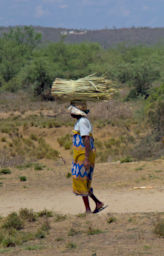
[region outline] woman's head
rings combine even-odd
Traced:
[[[78,101],[72,101],[70,107],[68,109],[70,112],[72,117],[75,118],[79,119],[81,117],[86,117],[89,112],[88,108],[87,110],[87,106],[86,102]]]

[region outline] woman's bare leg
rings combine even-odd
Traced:
[[[85,207],[86,211],[86,213],[91,213],[90,205],[89,204],[89,200],[88,196],[82,196]]]
[[[96,205],[95,211],[97,209],[98,209],[102,208],[104,205],[102,202],[97,199],[95,195],[91,192],[90,191],[89,195],[95,203]]]

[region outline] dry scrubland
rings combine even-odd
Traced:
[[[0,221],[0,255],[38,256],[47,255],[82,255],[92,256],[121,255],[125,256],[136,255],[163,255],[164,245],[163,241],[164,231],[164,213],[143,213],[116,213],[110,212],[110,204],[108,209],[98,215],[85,216],[84,214],[74,214],[55,211],[55,201],[53,210],[49,209],[30,210],[30,206],[20,208],[13,214],[14,209],[5,207],[10,200],[18,195],[49,193],[71,193],[71,187],[70,168],[72,156],[71,143],[71,132],[74,122],[66,111],[66,105],[59,105],[53,102],[45,102],[35,101],[22,94],[15,95],[11,94],[0,95],[0,150],[1,154],[0,161],[0,180],[1,202],[0,209],[2,217]],[[137,103],[114,101],[90,105],[91,111],[90,115],[94,128],[95,143],[97,150],[97,163],[94,178],[94,186],[96,190],[105,192],[110,190],[111,194],[119,191],[121,193],[125,192],[130,194],[134,188],[143,186],[153,188],[152,194],[156,190],[163,191],[164,185],[164,159],[150,156],[147,151],[144,143],[140,146],[145,137],[151,134],[151,130],[143,120],[142,110]],[[47,196],[47,204],[50,197]],[[47,117],[50,115],[56,118]],[[70,203],[76,204],[76,201]]]
[[[35,213],[25,210],[21,210],[18,214],[9,215],[3,224],[3,236],[10,232],[10,236],[8,236],[3,240],[2,245],[4,248],[0,249],[1,255],[41,255],[47,255],[51,256],[56,255],[102,255],[106,256],[111,255],[153,255],[162,256],[164,247],[163,243],[163,239],[159,237],[159,224],[154,223],[160,223],[158,219],[163,217],[163,214],[157,214],[153,213],[147,214],[128,214],[124,215],[118,214],[113,215],[109,214],[100,216],[91,216],[79,215],[73,216],[69,215],[53,214],[47,211]],[[17,226],[13,229],[11,229],[12,224],[11,219],[15,219],[17,219]]]

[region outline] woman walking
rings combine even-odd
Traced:
[[[73,192],[77,195],[82,196],[86,211],[86,213],[91,213],[91,210],[89,202],[89,196],[95,203],[95,209],[92,213],[96,213],[104,208],[104,204],[95,197],[91,184],[94,169],[95,159],[95,153],[94,140],[92,134],[92,127],[90,122],[87,117],[89,110],[87,110],[87,106],[85,102],[78,101],[76,102],[72,102],[69,108],[70,113],[73,118],[78,119],[74,127],[73,134],[73,161],[72,168],[73,188]]]

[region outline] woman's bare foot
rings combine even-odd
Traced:
[[[101,203],[96,203],[96,207],[94,211],[93,212],[93,213],[97,213],[104,208],[104,203],[100,202]]]
[[[86,214],[91,214],[92,213],[91,210],[87,209],[89,210],[86,210]]]

